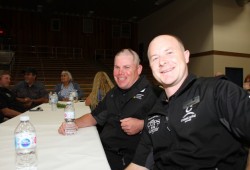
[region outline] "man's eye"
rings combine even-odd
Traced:
[[[156,61],[158,58],[159,57],[152,57],[152,61]]]
[[[168,55],[174,54],[173,53],[172,51],[168,51],[167,54]]]

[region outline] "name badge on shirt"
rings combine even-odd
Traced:
[[[183,103],[183,109],[185,109],[196,104],[200,102],[200,96],[197,96]]]

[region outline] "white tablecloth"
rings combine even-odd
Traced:
[[[51,111],[50,104],[44,104],[40,106],[44,111],[35,111],[33,112],[29,111],[23,114],[30,115],[30,121],[35,127],[37,135],[37,144],[38,166],[38,170],[84,170],[110,170],[110,167],[107,161],[96,127],[82,128],[78,130],[76,135],[70,136],[65,136],[58,134],[57,130],[60,125],[64,120],[63,113],[65,109],[57,109],[57,111]],[[20,116],[18,116],[5,122],[0,125],[0,170],[15,170],[15,158],[14,135],[14,128],[18,125]],[[86,107],[83,102],[75,103],[75,107],[76,117],[79,117],[84,114],[90,112],[89,107]]]

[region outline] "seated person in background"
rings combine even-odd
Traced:
[[[140,60],[138,55],[132,49],[124,49],[117,53],[114,60],[113,76],[117,85],[107,93],[105,97],[91,113],[83,115],[83,116],[75,120],[76,126],[80,128],[91,126],[98,124],[104,126],[100,136],[107,158],[112,170],[123,170],[131,161],[138,143],[141,136],[141,131],[143,128],[145,118],[157,99],[157,97],[153,90],[152,86],[145,76],[140,76],[142,69],[142,65],[140,65]],[[57,131],[61,134],[65,134],[65,123],[63,123]]]
[[[250,74],[248,74],[245,79],[244,81],[243,88],[249,92],[250,94]]]
[[[105,72],[101,71],[99,72],[97,72],[94,78],[92,90],[88,97],[86,99],[85,104],[86,106],[90,106],[91,110],[94,110],[98,103],[103,100],[103,99],[106,95],[108,91],[114,87],[114,86],[108,75]]]
[[[226,76],[221,72],[216,72],[214,75],[215,77],[220,76]]]
[[[54,90],[57,94],[60,101],[69,101],[69,96],[71,91],[72,92],[76,91],[78,95],[78,99],[81,99],[83,96],[83,92],[80,88],[79,84],[75,82],[73,82],[73,79],[71,73],[68,71],[62,71],[61,74],[61,83],[60,83],[56,85]]]
[[[86,98],[85,103],[86,106],[90,106],[91,110],[94,110],[100,101],[102,101],[105,96],[106,96],[107,92],[113,88],[114,86],[108,75],[104,72],[100,71],[101,72],[97,72],[94,78],[92,90],[89,96]],[[99,133],[101,133],[103,127],[97,124],[96,126]]]
[[[13,95],[13,92],[9,90],[10,84],[10,73],[7,71],[3,71],[0,75],[0,123],[2,123],[5,117],[10,118],[14,117],[20,114],[25,111],[25,110],[21,103],[16,100],[16,97],[14,93]]]
[[[44,103],[48,102],[48,94],[43,83],[38,81],[37,80],[37,73],[36,69],[31,67],[27,67],[24,71],[23,69],[24,77],[24,81],[19,82],[18,84],[14,86],[12,90],[13,92],[16,96],[18,101],[22,103],[23,103],[24,107],[28,109],[30,109]]]

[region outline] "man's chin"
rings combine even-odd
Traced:
[[[126,90],[127,88],[127,87],[121,84],[117,84],[120,89]]]

